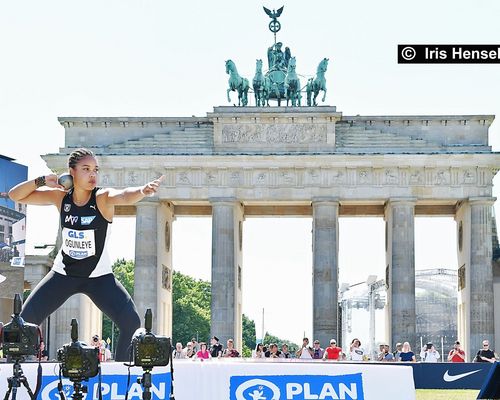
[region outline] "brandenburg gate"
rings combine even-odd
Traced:
[[[488,144],[488,130],[495,117],[488,115],[392,116],[345,116],[330,105],[305,107],[217,107],[205,117],[109,117],[58,118],[65,131],[65,145],[58,154],[48,154],[43,157],[51,169],[62,173],[66,168],[66,155],[80,146],[91,148],[98,156],[101,168],[100,185],[120,188],[142,184],[161,175],[166,176],[157,196],[145,199],[135,206],[118,208],[117,215],[136,215],[135,266],[135,300],[141,317],[148,306],[153,309],[155,333],[170,335],[172,327],[172,223],[176,216],[212,216],[212,276],[211,331],[224,341],[232,336],[241,347],[242,325],[242,235],[245,218],[263,216],[307,216],[313,219],[312,279],[313,293],[313,337],[325,344],[338,333],[338,280],[339,216],[380,216],[385,219],[386,283],[388,294],[388,320],[387,339],[391,344],[406,340],[416,347],[414,220],[416,216],[450,216],[455,218],[459,276],[458,335],[470,357],[480,346],[482,339],[495,340],[494,321],[500,319],[500,306],[494,311],[494,280],[492,263],[492,181],[500,166],[500,154],[493,152]],[[64,307],[72,307],[72,317],[79,309],[82,333],[94,324],[88,303],[82,302]],[[68,318],[50,328],[65,339]]]

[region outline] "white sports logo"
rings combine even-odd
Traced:
[[[452,382],[458,380],[467,376],[475,373],[480,371],[482,370],[476,370],[460,374],[456,375],[449,375],[448,371],[447,369],[445,373],[443,376],[443,380],[447,382]]]

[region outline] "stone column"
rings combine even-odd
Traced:
[[[157,308],[158,312],[157,319],[158,324],[156,334],[172,337],[172,226],[175,219],[173,211],[173,206],[167,202],[163,202],[158,209],[158,215],[157,219],[158,229],[158,249],[157,288]]]
[[[211,199],[212,209],[212,272],[211,327],[211,334],[219,337],[225,347],[228,338],[234,338],[235,346],[241,353],[242,341],[241,282],[242,240],[243,206],[234,199],[228,198]]]
[[[71,320],[75,317],[78,321],[78,328],[79,340],[89,343],[93,335],[97,334],[101,336],[102,332],[102,312],[93,303],[90,298],[83,294],[75,294],[68,299],[63,305],[47,318],[47,322],[50,327],[49,339],[50,345],[49,357],[56,358],[57,349],[61,347],[66,343],[71,342]]]
[[[415,265],[414,246],[414,217],[415,201],[411,199],[392,199],[387,202],[385,211],[386,229],[386,260],[387,264],[386,277],[388,301],[388,325],[389,329],[388,336],[392,347],[398,342],[408,341],[414,349],[419,349],[420,345],[416,341]]]
[[[147,308],[151,308],[153,315],[153,321],[152,328],[153,332],[157,332],[158,311],[157,306],[158,282],[157,276],[158,272],[158,227],[157,220],[159,204],[157,200],[147,198],[136,204],[136,229],[135,252],[134,289],[134,299],[141,321],[141,326],[144,326],[144,316]]]
[[[322,347],[327,347],[331,338],[339,340],[338,329],[338,251],[339,245],[338,224],[339,202],[334,199],[314,199],[312,203],[313,213],[313,256],[313,336],[312,340],[319,340]]]
[[[492,208],[495,198],[472,198],[461,204],[457,211],[456,219],[458,223],[458,249],[459,271],[459,306],[458,313],[459,337],[464,343],[464,348],[468,357],[468,361],[472,361],[478,349],[482,348],[482,341],[487,338],[493,348],[495,341],[494,318],[494,303],[492,253]]]

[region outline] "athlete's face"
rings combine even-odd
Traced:
[[[99,171],[99,167],[95,158],[91,156],[86,156],[79,161],[74,168],[70,168],[71,174],[73,177],[74,182],[74,186],[86,190],[92,190],[96,187],[97,183],[98,175]]]

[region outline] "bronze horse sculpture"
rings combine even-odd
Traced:
[[[248,102],[248,91],[250,87],[248,79],[241,77],[238,73],[235,63],[231,60],[227,60],[225,64],[226,66],[226,73],[230,75],[229,80],[229,87],[227,90],[227,94],[228,102],[231,102],[230,91],[237,91],[238,95],[238,106],[247,106]]]
[[[300,81],[297,75],[296,70],[296,57],[291,57],[288,64],[287,73],[285,77],[284,85],[285,89],[285,95],[287,102],[287,107],[290,99],[292,107],[301,106],[301,92]]]
[[[316,99],[320,91],[324,91],[322,102],[324,102],[326,97],[327,90],[326,85],[325,73],[327,69],[329,59],[325,58],[318,65],[315,79],[309,79],[306,86],[307,100],[307,106],[318,106]]]
[[[269,106],[269,100],[272,94],[277,98],[279,98],[279,90],[278,86],[273,84],[268,76],[264,75],[262,71],[262,67],[263,63],[261,59],[256,59],[256,71],[255,75],[253,79],[253,88],[255,99],[255,104],[257,107],[262,106]]]

